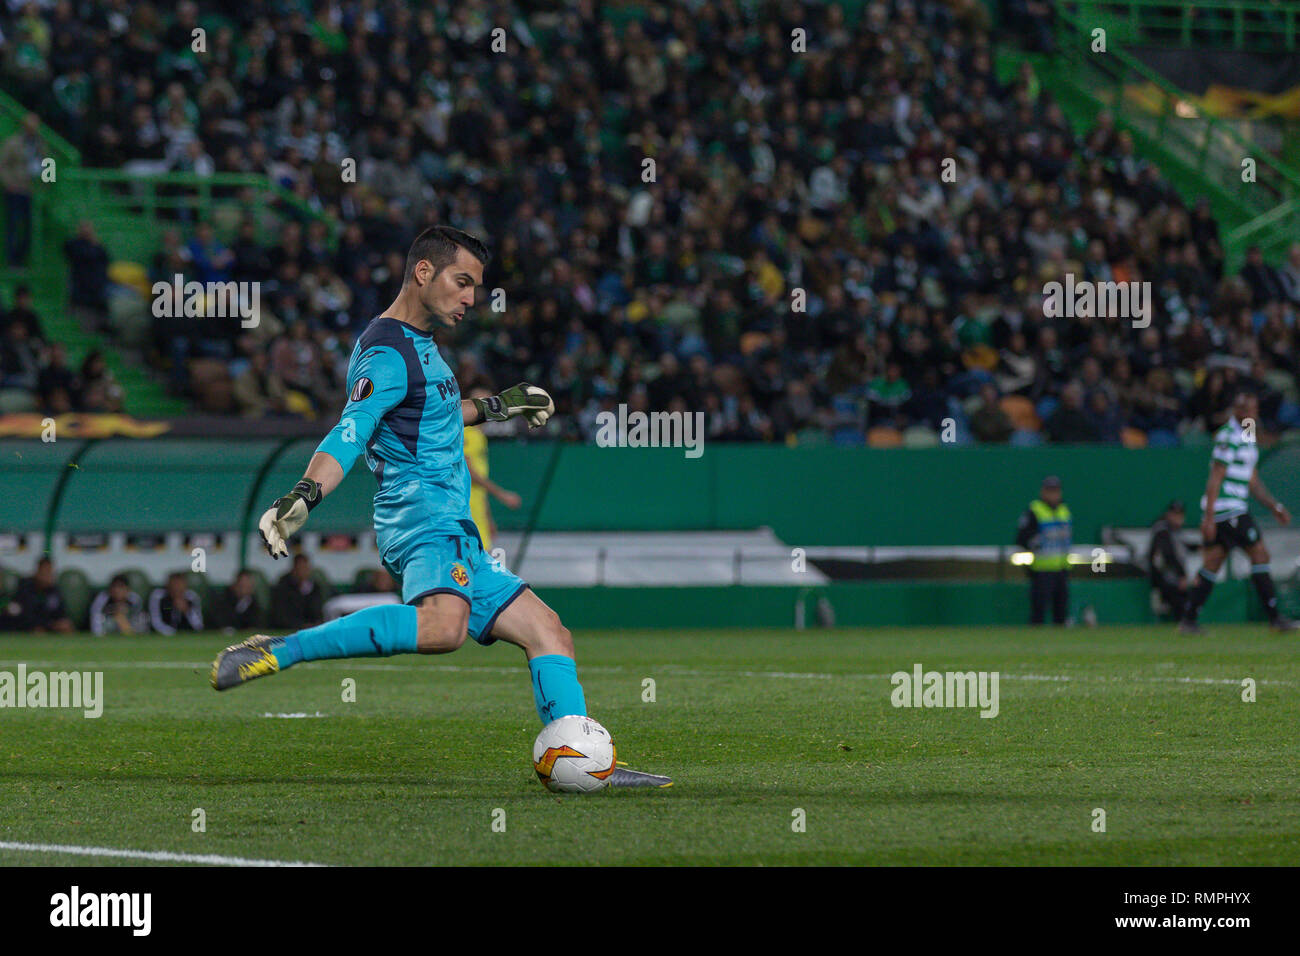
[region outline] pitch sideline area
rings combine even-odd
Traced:
[[[260,867],[299,867],[318,866],[318,864],[293,861],[260,860],[205,854],[187,854],[164,851],[148,851],[106,847],[92,847],[23,843],[0,841],[0,852],[10,852],[128,860],[134,863],[178,863],[217,866]]]
[[[579,665],[591,712],[614,732],[620,755],[633,766],[675,775],[672,791],[561,798],[544,792],[532,774],[527,753],[538,728],[522,658],[513,648],[468,646],[450,657],[321,662],[218,696],[206,686],[210,655],[233,638],[218,633],[179,638],[0,637],[0,865],[176,863],[249,865],[311,860],[322,864],[741,863],[1164,865],[1291,863],[1300,825],[1294,770],[1300,755],[1296,640],[1245,625],[1213,627],[1204,638],[1179,638],[1171,628],[759,631],[578,633]],[[103,711],[6,704],[3,681],[25,673],[101,672]]]

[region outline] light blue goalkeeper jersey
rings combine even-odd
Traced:
[[[432,334],[386,316],[374,318],[359,337],[350,359],[347,378],[349,397],[337,424],[316,448],[336,458],[346,474],[362,451],[379,485],[374,498],[374,519],[380,555],[402,548],[420,535],[478,536],[469,508],[471,481],[463,450],[464,429],[459,386],[433,340]]]

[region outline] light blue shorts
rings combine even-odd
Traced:
[[[529,586],[523,580],[487,556],[478,537],[434,535],[407,542],[385,556],[384,566],[400,585],[403,603],[417,605],[424,597],[435,594],[456,594],[471,606],[467,632],[477,642],[485,646],[494,642],[491,632],[499,614]]]

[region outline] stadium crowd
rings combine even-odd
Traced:
[[[1300,428],[1295,315],[1300,307],[1300,243],[1278,267],[1252,252],[1239,275],[1226,275],[1218,227],[1204,200],[1188,206],[1107,116],[1078,136],[1027,63],[1008,83],[995,76],[986,11],[977,0],[747,4],[732,0],[649,4],[640,16],[618,17],[597,2],[408,5],[384,0],[298,4],[139,3],[56,0],[0,15],[6,83],[82,150],[87,164],[150,171],[266,173],[318,213],[266,238],[248,221],[227,237],[205,223],[177,222],[150,264],[150,280],[260,281],[265,321],[253,332],[228,324],[157,321],[149,337],[149,358],[201,409],[250,415],[332,416],[355,335],[394,297],[410,237],[436,221],[489,237],[495,253],[486,289],[505,290],[505,311],[494,311],[488,294],[446,344],[463,390],[530,379],[549,388],[568,436],[590,439],[602,409],[705,411],[711,440],[933,443],[947,428],[960,441],[1173,443],[1222,423],[1232,389],[1245,380],[1260,388],[1266,428]],[[1156,306],[1149,328],[1119,317],[1044,318],[1043,287],[1068,274],[1085,281],[1150,281]],[[4,382],[44,374],[25,359],[14,308],[4,319]],[[1045,4],[1022,3],[1037,46],[1047,45]],[[190,47],[197,26],[209,29],[206,53]],[[343,160],[356,161],[356,183],[341,179]],[[498,27],[507,52],[491,50]]]

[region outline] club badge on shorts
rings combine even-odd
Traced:
[[[462,587],[466,587],[469,582],[469,577],[465,568],[461,564],[457,563],[451,567],[451,577],[456,584]]]

